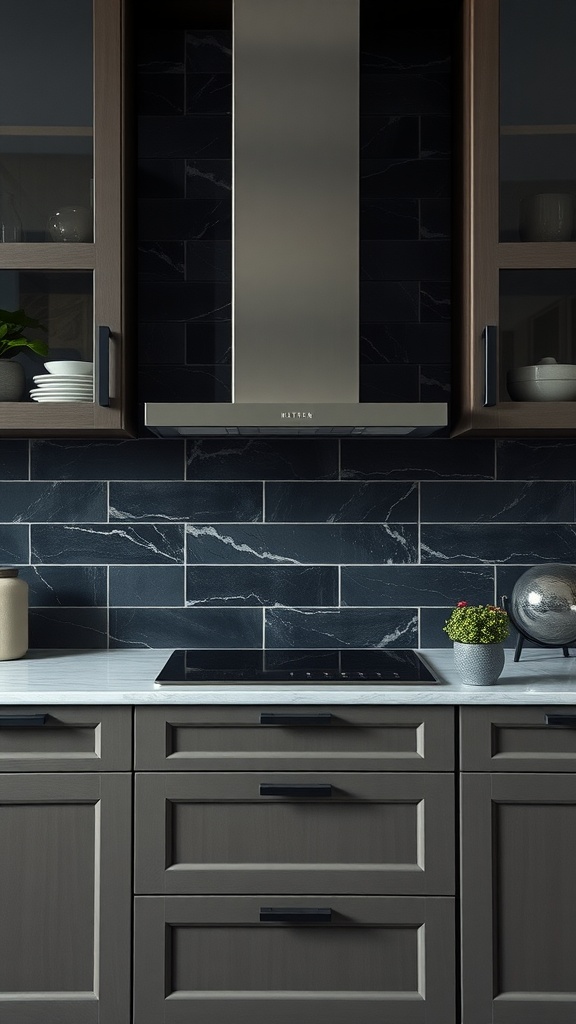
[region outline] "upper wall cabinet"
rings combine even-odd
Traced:
[[[455,434],[486,435],[572,434],[576,432],[576,67],[573,50],[576,36],[576,4],[571,0],[463,0],[464,25],[462,109],[462,235],[463,243],[461,324],[455,323],[455,333],[462,351]]]
[[[124,217],[122,175],[124,1],[120,0],[6,0],[2,5],[2,61],[0,97],[0,310],[20,310],[43,326],[23,330],[26,338],[46,341],[50,353],[42,358],[21,347],[13,359],[3,358],[0,338],[0,435],[128,435],[126,400],[124,241]],[[94,362],[94,390],[90,386],[92,377],[56,379],[44,390],[45,361]],[[23,365],[25,378],[22,395],[16,401],[5,372],[19,373],[13,362]],[[30,391],[40,385],[39,401],[30,398]]]

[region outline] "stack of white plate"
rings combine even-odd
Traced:
[[[69,375],[47,374],[45,375],[38,375],[33,378],[36,387],[30,391],[31,398],[38,402],[93,402],[93,376],[81,375]]]
[[[45,364],[50,373],[34,376],[35,388],[31,389],[30,395],[33,400],[39,402],[93,402],[93,364],[85,362],[53,361]]]

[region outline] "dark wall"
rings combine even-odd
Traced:
[[[576,442],[461,440],[241,440],[167,441],[143,435],[135,441],[0,441],[0,564],[19,564],[31,587],[32,647],[179,646],[447,646],[442,624],[455,601],[491,602],[510,590],[518,575],[536,562],[574,561],[576,535],[574,493]],[[165,25],[146,25],[144,3],[138,31],[139,399],[226,399],[230,380],[230,50],[224,15],[216,26],[187,26],[188,4],[168,6]],[[449,395],[451,126],[451,19],[448,6],[425,6],[419,22],[405,5],[380,35],[368,16],[363,25],[361,176],[362,374],[364,398],[445,400]]]

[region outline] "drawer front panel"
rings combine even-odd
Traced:
[[[453,769],[454,709],[450,707],[354,707],[264,706],[209,707],[137,707],[136,712],[136,768],[142,771],[193,770],[212,771],[268,769],[277,770],[302,770],[331,769],[348,771],[449,771]]]
[[[11,771],[37,772],[44,771],[77,772],[130,771],[132,762],[132,711],[131,707],[75,706],[27,706],[0,706],[0,772]]]
[[[452,899],[330,897],[325,899],[267,896],[257,898],[137,897],[135,917],[135,1024],[189,1024],[190,1020],[216,1021],[220,1024],[318,1024],[319,1020],[337,1024],[419,1024],[434,1021],[450,1024],[454,1021],[454,903]],[[264,920],[272,909],[276,920]]]
[[[454,812],[453,776],[441,774],[418,775],[385,773],[253,773],[175,774],[138,773],[136,777],[136,892],[143,894],[257,893],[266,890],[280,893],[453,894]]]
[[[576,707],[551,705],[524,707],[477,707],[461,709],[461,768],[465,771],[516,772],[571,772],[576,770]]]

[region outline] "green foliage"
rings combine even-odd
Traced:
[[[0,359],[7,359],[17,354],[18,350],[22,348],[27,348],[41,356],[47,356],[49,349],[45,341],[25,337],[23,332],[27,329],[34,329],[47,330],[44,326],[37,320],[26,315],[22,309],[11,311],[0,309]]]
[[[470,606],[465,602],[459,602],[444,625],[443,629],[453,641],[468,644],[492,644],[502,642],[509,635],[509,622],[507,613],[500,607],[489,605]]]

